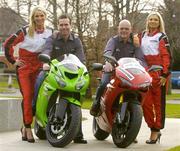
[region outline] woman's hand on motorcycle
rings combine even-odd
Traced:
[[[166,82],[167,81],[165,77],[161,76],[160,77],[160,82],[161,86],[165,86]]]
[[[24,61],[17,59],[14,64],[14,66],[16,66],[21,67],[25,65]]]
[[[112,64],[106,61],[104,67],[103,68],[105,72],[112,72],[113,68]]]
[[[43,66],[43,70],[47,71],[50,70],[50,67],[48,63],[44,63]]]

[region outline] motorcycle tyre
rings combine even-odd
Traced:
[[[128,109],[130,112],[130,121],[131,121],[128,126],[129,128],[126,133],[126,137],[121,141],[118,141],[120,140],[116,138],[116,134],[115,134],[117,130],[117,127],[116,122],[113,126],[112,131],[112,138],[115,145],[120,148],[125,148],[129,146],[136,138],[139,132],[141,126],[142,120],[142,109],[141,105],[132,103],[129,103]]]
[[[71,119],[71,123],[70,121],[68,132],[65,133],[67,134],[60,139],[58,139],[52,138],[51,134],[50,130],[49,132],[51,126],[48,121],[46,128],[46,133],[47,139],[50,144],[55,147],[62,147],[60,148],[64,147],[70,143],[74,139],[77,134],[79,130],[80,123],[81,117],[81,107],[78,106],[73,104],[69,104],[69,108],[71,112],[72,117]]]
[[[98,125],[94,116],[93,121],[93,133],[94,137],[98,140],[105,140],[109,135],[109,133],[101,129]]]

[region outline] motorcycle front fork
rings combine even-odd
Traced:
[[[59,94],[56,98],[56,101],[54,105],[53,104],[50,111],[51,115],[49,119],[51,120],[49,121],[53,123],[51,124],[63,124],[63,122],[66,112],[68,103],[67,102],[65,99],[60,98]]]
[[[123,102],[121,105],[119,113],[118,112],[116,116],[116,120],[118,123],[122,123],[124,121],[127,109],[128,105],[128,102]]]

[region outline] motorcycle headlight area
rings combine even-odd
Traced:
[[[61,79],[59,76],[55,75],[55,78],[57,82],[61,87],[65,87],[66,85],[66,83],[62,80]]]
[[[81,88],[85,85],[85,81],[81,76],[76,85],[76,90],[78,90],[83,89]]]
[[[121,77],[120,76],[121,84],[121,88],[122,86],[127,87],[128,86],[129,87],[133,86],[132,85],[129,81]]]
[[[148,87],[152,84],[150,82],[146,82],[146,83],[139,84],[138,87],[142,89],[148,89]]]

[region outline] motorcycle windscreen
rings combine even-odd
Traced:
[[[118,60],[118,63],[122,69],[126,69],[125,70],[133,68],[138,69],[145,72],[145,68],[141,65],[143,64],[142,61],[139,60],[135,58],[122,58]]]
[[[63,60],[61,61],[61,65],[63,65],[67,67],[72,70],[76,70],[75,66],[80,67],[78,68],[83,68],[85,73],[86,71],[87,73],[87,68],[86,67],[78,58],[78,57],[73,54],[65,54]],[[72,68],[71,66],[72,64]]]
[[[144,85],[147,86],[150,84],[151,80],[150,76],[149,75],[146,71],[144,67],[140,64],[139,60],[138,60],[134,58],[122,58],[118,61],[119,65],[116,70],[117,78],[118,76],[121,80],[127,82],[125,83],[129,83],[129,86],[136,88],[141,87],[142,84],[144,88]]]

